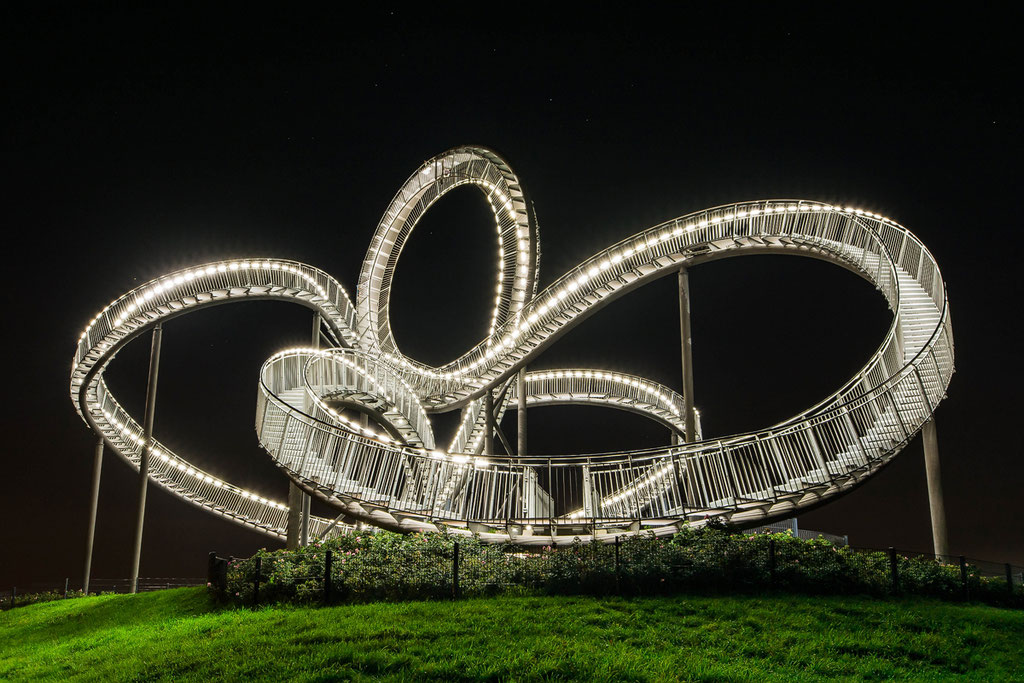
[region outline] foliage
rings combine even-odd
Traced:
[[[885,595],[893,592],[888,553],[858,551],[823,539],[801,540],[789,532],[749,534],[711,525],[699,528],[685,526],[673,537],[639,534],[623,538],[619,544],[571,542],[567,545],[537,549],[483,543],[475,538],[456,537],[443,532],[405,535],[386,532],[352,534],[292,551],[262,551],[245,560],[233,560],[228,568],[226,590],[210,589],[236,604],[254,604],[259,561],[259,602],[319,603],[328,599],[325,580],[327,553],[331,553],[330,602],[380,600],[439,599],[455,597],[453,568],[455,547],[458,543],[458,597],[481,597],[495,595],[592,594],[654,595],[689,590],[724,592],[754,592],[768,589],[817,594],[858,594]],[[950,599],[964,598],[958,566],[946,566],[929,557],[898,557],[899,592]],[[1024,591],[1010,597],[1004,580],[983,577],[971,566],[968,584],[970,598],[997,604],[1024,605]]]

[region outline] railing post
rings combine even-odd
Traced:
[[[453,599],[459,599],[460,595],[459,584],[459,544],[456,540],[453,545],[452,574],[452,591]]]
[[[67,596],[69,587],[69,578],[65,578],[65,584],[63,594],[63,598],[67,600]],[[1009,571],[1008,569],[1008,577],[1010,576]],[[1011,586],[1012,588],[1012,584],[1011,582]],[[1006,566],[1009,567],[1009,565]]]
[[[260,577],[262,565],[262,557],[257,556],[255,562],[254,592],[253,595],[253,607],[258,606],[259,600]]]
[[[332,582],[332,551],[328,550],[325,556],[324,585],[324,601],[329,604],[331,600]]]
[[[891,589],[894,594],[899,592],[899,585],[898,564],[897,555],[894,547],[889,546],[888,550],[891,578]]]
[[[965,556],[961,555],[959,558],[959,563],[963,596],[963,600],[969,600],[970,595],[969,591],[968,574],[967,565]]]

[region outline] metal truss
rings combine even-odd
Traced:
[[[200,470],[156,440],[145,442],[143,428],[114,398],[103,379],[104,369],[123,346],[165,320],[213,305],[257,299],[289,300],[317,313],[334,348],[287,349],[269,358],[260,371],[255,426],[261,445],[294,483],[355,519],[398,531],[437,530],[523,544],[555,544],[576,538],[606,540],[637,531],[671,535],[682,525],[717,518],[741,524],[765,524],[846,492],[888,463],[922,428],[942,400],[954,369],[953,340],[945,286],[933,256],[907,228],[872,212],[804,200],[762,200],[718,206],[654,226],[595,254],[538,293],[539,241],[530,203],[509,165],[489,149],[461,146],[426,162],[402,186],[377,227],[361,270],[355,304],[332,276],[306,264],[271,258],[236,259],[177,271],[133,289],[100,310],[79,338],[71,376],[71,398],[81,416],[121,457],[137,468],[144,448],[151,448],[151,480],[198,506],[274,537],[284,537],[288,507]],[[835,263],[870,281],[886,298],[895,316],[880,346],[855,375],[827,399],[785,422],[758,431],[650,449],[600,454],[549,456],[482,453],[487,428],[525,392],[526,405],[597,404],[638,412],[682,434],[685,411],[683,397],[657,382],[615,371],[577,368],[527,372],[521,388],[517,373],[575,325],[614,300],[658,278],[701,263],[746,254],[796,254]],[[448,363],[434,368],[404,356],[392,335],[388,313],[391,282],[402,249],[420,217],[444,194],[461,185],[473,185],[485,195],[495,215],[500,272],[489,334],[483,341]],[[428,414],[461,409],[462,421],[448,449],[436,448]],[[312,518],[311,535],[342,533],[332,519]],[[355,412],[373,415],[367,424]]]

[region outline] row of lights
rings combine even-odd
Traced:
[[[324,404],[318,396],[313,395],[314,399],[322,409],[329,413],[336,420],[355,433],[380,442],[384,444],[394,444],[393,440],[385,434],[379,433],[367,427],[362,426],[353,421],[346,418]],[[310,348],[296,347],[277,352],[268,359],[266,365],[286,357],[295,357],[299,358],[303,356],[314,355],[325,357],[332,355],[329,351]],[[345,358],[339,358],[341,362],[366,378],[369,383],[375,388],[380,387],[375,379],[364,370]],[[392,400],[385,395],[385,400]]]
[[[328,298],[326,289],[317,282],[315,276],[308,274],[301,268],[291,264],[268,260],[255,260],[251,261],[232,261],[193,269],[166,276],[144,291],[141,288],[123,295],[106,306],[87,324],[79,338],[79,344],[92,328],[110,309],[135,295],[134,299],[128,303],[121,315],[114,320],[113,327],[120,327],[136,310],[141,311],[147,302],[160,295],[167,293],[184,284],[199,278],[232,271],[282,271],[292,273],[303,279],[324,299]],[[347,293],[339,285],[339,291],[344,298],[348,298]]]
[[[677,224],[671,229],[665,229],[657,233],[638,236],[638,242],[610,255],[602,254],[589,260],[590,267],[585,270],[586,262],[581,266],[579,274],[575,278],[563,277],[552,288],[568,280],[561,289],[537,300],[532,306],[532,311],[512,329],[505,338],[495,342],[474,361],[470,362],[465,370],[443,373],[445,377],[452,376],[458,377],[481,366],[502,353],[505,348],[511,349],[521,336],[527,332],[549,311],[556,310],[562,300],[566,299],[589,281],[613,266],[660,243],[682,234],[737,219],[753,218],[775,214],[806,212],[839,212],[870,217],[898,227],[902,226],[876,213],[855,208],[829,205],[789,204],[742,210],[682,225]]]
[[[671,412],[677,416],[679,415],[679,410],[670,397],[659,388],[636,378],[608,372],[589,370],[559,370],[533,373],[527,373],[527,382],[536,382],[544,380],[580,378],[604,380],[638,389],[659,400],[668,407]]]
[[[168,465],[199,481],[237,494],[244,498],[251,499],[274,508],[287,511],[287,506],[268,499],[257,494],[234,486],[194,468],[185,463],[175,456],[169,456],[158,448],[153,448],[152,454]],[[122,421],[108,411],[104,410],[103,415],[112,426],[120,432],[122,436],[132,441],[141,447],[144,447],[144,438],[127,423]]]

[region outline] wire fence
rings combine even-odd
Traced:
[[[390,533],[338,539],[293,551],[262,552],[249,559],[220,558],[210,553],[210,589],[229,602],[245,606],[276,602],[331,603],[353,601],[448,599],[504,595],[582,594],[603,595],[651,595],[684,592],[751,592],[777,590],[813,594],[915,595],[1024,607],[1024,567],[957,556],[942,558],[890,548],[882,550],[835,545],[822,538],[806,542],[787,533],[740,534],[694,532],[671,539],[635,536],[608,543],[581,543],[533,550],[484,544],[470,539],[455,540],[442,534],[392,538]]]
[[[807,541],[787,532],[738,533],[715,529],[688,529],[669,539],[641,535],[622,537],[613,543],[574,543],[536,549],[488,544],[440,533],[402,536],[385,532],[346,536],[291,551],[262,551],[247,559],[225,558],[209,553],[207,577],[139,578],[139,592],[204,585],[223,600],[243,607],[276,602],[321,603],[553,594],[650,595],[684,592],[753,592],[771,590],[816,594],[916,595],[1024,607],[1024,566],[960,556],[936,557],[930,553],[836,545],[823,537]],[[61,582],[37,582],[1,591],[0,609],[83,595],[67,578]],[[130,593],[130,579],[91,579],[90,593]]]
[[[0,590],[0,611],[42,602],[80,597],[85,596],[81,584],[72,584],[70,577],[61,580],[28,582]],[[172,588],[202,586],[207,585],[207,577],[139,577],[138,582],[138,592],[147,592]],[[125,578],[110,579],[98,578],[90,579],[89,594],[94,595],[131,592],[131,579]]]

